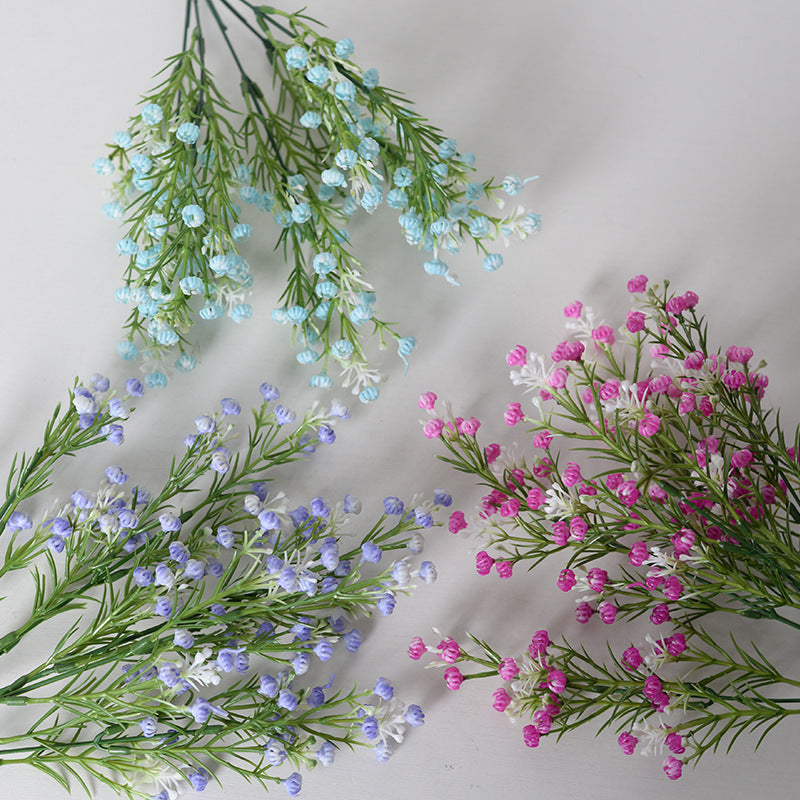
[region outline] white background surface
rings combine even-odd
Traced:
[[[477,155],[481,175],[541,175],[521,196],[544,220],[541,235],[506,251],[504,269],[488,276],[473,257],[459,261],[460,290],[423,275],[421,255],[406,246],[388,213],[357,229],[362,258],[378,288],[379,308],[419,340],[407,378],[396,367],[377,404],[357,408],[335,447],[307,473],[304,495],[358,493],[374,510],[381,497],[445,485],[466,509],[479,497],[466,481],[434,460],[435,447],[419,433],[416,397],[431,389],[501,433],[504,405],[519,398],[507,380],[504,354],[517,342],[547,353],[561,336],[561,307],[577,298],[590,304],[615,326],[624,319],[626,279],[641,272],[699,293],[715,345],[748,344],[770,362],[770,396],[791,425],[798,419],[798,226],[800,12],[795,2],[505,0],[483,3],[448,0],[310,0],[307,12],[328,24],[332,38],[352,37],[359,64],[379,67],[382,83],[404,91],[427,117]],[[118,379],[129,374],[114,352],[126,310],[111,299],[122,269],[113,247],[120,231],[100,215],[107,180],[95,177],[90,165],[131,114],[164,58],[179,49],[183,10],[181,0],[87,0],[20,3],[0,2],[0,217],[2,224],[0,464],[5,470],[14,451],[37,446],[43,422],[74,377],[100,371]],[[390,675],[404,699],[422,703],[428,718],[387,765],[378,765],[369,751],[342,755],[333,768],[306,774],[302,797],[335,800],[357,797],[567,798],[704,797],[792,796],[800,729],[791,723],[771,735],[756,756],[743,741],[730,758],[710,756],[675,785],[661,775],[660,759],[625,758],[609,734],[595,740],[588,730],[528,751],[518,731],[490,707],[493,684],[467,686],[456,696],[404,655],[410,638],[435,626],[461,637],[467,628],[513,653],[522,649],[538,627],[575,635],[570,600],[555,596],[550,574],[535,581],[521,573],[509,583],[476,577],[465,542],[442,532],[431,536],[427,554],[438,564],[440,579],[378,622],[347,677]],[[93,470],[113,459],[130,471],[175,451],[194,417],[226,394],[255,403],[259,382],[271,380],[300,408],[308,373],[295,366],[286,331],[267,319],[279,284],[266,278],[254,303],[261,315],[242,326],[221,325],[207,342],[200,367],[142,405],[123,451],[97,456]],[[1,797],[61,799],[67,795],[31,771],[3,768]],[[256,798],[262,792],[223,772],[224,789],[211,785],[204,794],[210,800]],[[64,491],[96,481],[76,468],[63,481]],[[795,643],[759,629],[791,661]]]

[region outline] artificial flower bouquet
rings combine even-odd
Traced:
[[[303,768],[330,764],[341,746],[372,746],[379,761],[387,760],[407,729],[424,723],[421,707],[400,702],[386,676],[365,688],[334,685],[334,666],[358,651],[362,640],[358,622],[375,613],[390,615],[399,597],[437,578],[433,563],[419,559],[436,508],[452,501],[441,489],[429,499],[415,498],[409,508],[396,496],[384,499],[377,520],[361,522],[361,502],[351,494],[332,504],[306,486],[298,489],[304,504],[289,503],[280,469],[334,443],[337,424],[350,416],[346,406],[312,407],[301,417],[280,401],[278,389],[265,382],[245,436],[236,435],[242,405],[226,397],[215,412],[196,416],[159,486],[146,486],[129,477],[123,464],[130,455],[115,456],[98,483],[84,483],[62,501],[41,502],[64,459],[82,449],[123,444],[126,421],[145,388],[134,378],[119,392],[100,374],[71,390],[69,406],[56,409],[37,452],[14,460],[0,514],[0,586],[9,587],[19,570],[29,574],[34,584],[19,613],[5,614],[0,639],[0,703],[11,713],[0,737],[0,765],[22,763],[41,770],[67,788],[78,783],[90,794],[99,781],[128,796],[171,800],[188,787],[199,791],[231,771],[260,784],[282,783],[292,797],[300,792]]]
[[[196,320],[214,320],[226,315],[238,323],[254,314],[247,297],[263,265],[285,276],[285,288],[271,316],[291,328],[299,363],[313,368],[312,386],[333,386],[332,370],[341,373],[341,382],[365,403],[377,398],[383,374],[366,350],[366,329],[378,337],[381,348],[393,344],[406,367],[417,340],[381,318],[375,288],[366,275],[378,265],[361,265],[348,225],[384,205],[394,211],[406,242],[427,252],[423,271],[455,284],[459,281],[444,259],[473,243],[486,270],[494,271],[504,263],[496,242],[515,236],[525,238],[539,229],[540,219],[516,204],[501,216],[502,194],[515,197],[526,182],[513,174],[499,183],[475,178],[474,157],[429,123],[397,92],[381,85],[376,68],[362,69],[355,61],[352,39],[328,39],[310,17],[240,0],[187,0],[181,50],[167,61],[159,84],[143,97],[141,107],[125,129],[116,132],[106,154],[94,161],[97,174],[116,176],[103,213],[125,225],[115,248],[126,265],[116,301],[133,305],[118,353],[126,360],[144,359],[148,386],[164,385],[170,372],[192,370],[197,362],[191,330]],[[208,41],[218,42],[230,55],[240,79],[238,101],[216,82]],[[244,46],[231,29],[247,38]],[[257,258],[253,273],[247,259]]]
[[[606,650],[597,653],[544,629],[536,631],[522,655],[502,654],[481,637],[461,644],[448,635],[428,644],[416,637],[409,650],[410,657],[436,656],[428,665],[441,667],[448,687],[457,690],[464,679],[494,677],[493,708],[523,722],[522,739],[531,748],[589,722],[613,732],[623,753],[658,754],[670,780],[708,751],[727,750],[742,735],[757,746],[767,733],[800,710],[800,675],[786,674],[742,626],[742,617],[797,630],[800,605],[800,486],[800,432],[788,432],[764,400],[768,378],[748,346],[712,347],[694,292],[675,293],[667,282],[651,287],[643,275],[628,282],[632,305],[621,328],[604,323],[591,308],[575,301],[563,309],[569,334],[547,357],[516,346],[507,355],[511,379],[530,399],[507,405],[504,423],[526,429],[524,443],[507,446],[479,440],[479,419],[458,417],[431,392],[420,397],[425,435],[443,447],[442,459],[486,487],[487,493],[473,513],[453,512],[449,522],[450,532],[465,531],[477,539],[476,569],[481,575],[520,580],[550,556],[561,561],[556,590],[574,597],[576,619],[587,625],[615,625]]]

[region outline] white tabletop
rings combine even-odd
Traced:
[[[481,175],[540,175],[519,198],[544,220],[539,236],[504,250],[505,267],[490,275],[467,253],[457,264],[461,288],[424,275],[421,254],[407,247],[388,212],[357,229],[363,260],[379,291],[380,308],[419,341],[407,377],[388,356],[392,376],[375,405],[357,407],[334,448],[306,473],[319,494],[357,493],[374,509],[382,496],[446,486],[466,509],[480,496],[469,480],[435,461],[436,446],[420,434],[416,396],[430,389],[502,434],[504,406],[520,397],[508,381],[504,354],[518,342],[547,353],[561,336],[561,308],[579,298],[618,325],[627,305],[625,281],[639,272],[699,293],[714,345],[747,344],[769,362],[770,396],[793,425],[800,410],[798,271],[800,140],[798,5],[787,0],[560,1],[309,0],[308,12],[328,25],[332,38],[352,37],[359,64],[379,67],[382,83],[403,91],[429,119],[477,156]],[[7,468],[13,451],[37,446],[44,420],[75,377],[98,371],[120,379],[129,373],[114,352],[126,310],[111,298],[120,281],[116,225],[99,214],[107,185],[90,167],[114,132],[123,127],[164,59],[179,48],[183,9],[181,0],[42,2],[0,8],[0,210],[3,226],[0,467]],[[302,797],[335,800],[357,797],[592,798],[792,796],[800,729],[791,722],[768,737],[756,755],[745,738],[729,757],[709,756],[674,785],[664,778],[659,760],[624,756],[610,734],[594,739],[589,729],[529,751],[515,728],[491,708],[492,684],[470,685],[455,694],[404,654],[411,638],[436,627],[461,637],[467,629],[511,653],[523,649],[536,628],[578,635],[569,598],[555,597],[551,570],[538,580],[520,572],[510,583],[476,576],[467,542],[442,531],[430,535],[427,551],[441,577],[370,628],[363,651],[339,677],[373,681],[377,674],[391,676],[404,700],[421,703],[428,719],[383,766],[369,752],[343,753],[333,767],[306,775]],[[195,416],[228,395],[255,404],[258,384],[269,379],[299,406],[311,396],[285,330],[268,319],[281,283],[266,275],[253,302],[257,316],[241,326],[225,323],[204,340],[202,364],[144,403],[122,452],[126,469],[159,472],[151,463],[175,451]],[[60,799],[69,795],[33,770],[2,768],[2,797]],[[224,787],[208,786],[207,800],[256,798],[261,791],[221,771]],[[94,453],[58,480],[67,492],[88,469],[102,469],[109,455]],[[791,661],[792,643],[767,631],[768,642]]]

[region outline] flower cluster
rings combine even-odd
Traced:
[[[378,317],[376,294],[353,250],[346,224],[359,213],[372,214],[382,204],[396,211],[405,241],[430,253],[423,270],[457,284],[457,279],[441,256],[458,252],[467,241],[475,245],[487,271],[497,270],[504,262],[494,243],[515,234],[523,238],[539,230],[540,218],[516,206],[504,217],[478,207],[484,199],[503,205],[499,192],[516,197],[525,181],[510,175],[500,185],[474,179],[474,158],[424,120],[397,92],[380,86],[377,69],[362,69],[353,62],[354,45],[350,39],[332,40],[320,34],[302,13],[287,14],[272,8],[222,2],[264,50],[272,69],[273,94],[263,90],[244,68],[214,2],[209,2],[209,20],[203,20],[196,3],[187,16],[182,51],[168,61],[163,82],[144,97],[140,112],[114,137],[107,154],[93,164],[99,175],[117,174],[104,214],[123,221],[126,230],[115,246],[126,263],[123,286],[116,291],[116,300],[134,305],[118,352],[126,360],[145,358],[148,385],[164,385],[169,370],[188,371],[196,365],[190,331],[197,316],[208,321],[227,315],[237,323],[253,315],[248,298],[253,282],[246,241],[266,227],[274,231],[288,271],[285,290],[272,318],[291,327],[300,348],[296,360],[315,369],[312,386],[331,387],[330,367],[342,371],[344,384],[365,403],[376,399],[381,373],[371,367],[364,345],[364,329],[371,328],[383,346],[392,341],[405,365],[417,342]],[[206,23],[218,28],[239,72],[244,109],[235,113],[227,97],[215,84],[206,62]],[[266,215],[271,224],[258,221],[256,212]]]
[[[350,415],[337,401],[328,410],[312,406],[301,419],[282,402],[276,387],[265,382],[244,443],[237,448],[236,421],[243,409],[234,398],[224,398],[217,411],[197,416],[161,487],[149,490],[135,483],[120,464],[108,465],[98,486],[76,489],[65,503],[54,504],[38,524],[16,505],[7,517],[4,571],[23,568],[40,575],[27,618],[0,639],[0,651],[8,653],[46,622],[78,608],[87,608],[35,666],[0,686],[0,704],[46,704],[50,709],[25,733],[2,732],[0,752],[3,763],[27,763],[60,780],[62,772],[83,784],[89,775],[133,796],[149,796],[142,787],[155,784],[154,800],[173,800],[186,787],[203,790],[220,764],[262,784],[281,783],[292,797],[301,790],[300,769],[330,764],[341,745],[366,745],[384,762],[409,728],[424,723],[421,707],[402,703],[384,676],[367,690],[335,688],[333,674],[336,661],[357,652],[363,640],[358,621],[377,612],[388,617],[401,596],[437,578],[433,563],[420,559],[424,546],[423,530],[432,527],[436,510],[453,502],[443,489],[407,504],[395,496],[384,499],[381,515],[369,525],[354,523],[363,503],[352,494],[333,504],[317,494],[295,506],[275,484],[280,468],[336,441],[336,426]],[[70,413],[78,425],[101,426],[108,403],[96,394],[109,388],[97,375],[89,388],[77,387]],[[329,673],[329,680],[312,679],[321,669]]]
[[[508,404],[503,416],[507,426],[528,426],[527,449],[478,443],[479,420],[456,417],[429,392],[420,397],[425,437],[439,440],[448,452],[442,459],[479,479],[489,490],[473,513],[453,512],[448,525],[453,534],[465,530],[477,538],[476,571],[509,579],[520,562],[535,566],[550,556],[565,558],[556,589],[575,594],[576,619],[584,625],[595,619],[606,625],[645,618],[653,629],[634,633],[630,646],[595,659],[568,643],[530,648],[509,686],[495,693],[496,708],[534,717],[535,736],[528,725],[525,743],[535,742],[552,727],[561,733],[605,713],[619,726],[621,749],[649,753],[669,750],[662,765],[669,779],[679,778],[683,765],[751,730],[769,729],[791,714],[793,698],[773,699],[773,693],[800,684],[782,673],[755,646],[721,645],[700,625],[705,617],[727,613],[797,627],[789,610],[800,608],[797,495],[800,479],[795,436],[789,439],[763,401],[768,380],[750,347],[736,345],[712,352],[695,293],[676,294],[637,275],[628,285],[632,306],[618,329],[602,322],[590,308],[577,301],[564,308],[568,338],[554,346],[549,358],[517,345],[506,355],[512,382],[533,397],[530,417],[519,401]],[[483,655],[463,658],[496,667],[503,659],[478,639]],[[452,689],[462,680],[455,663],[445,675]],[[534,716],[555,707],[542,729]]]

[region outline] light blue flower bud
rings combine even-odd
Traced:
[[[347,196],[344,201],[342,208],[343,213],[348,216],[352,216],[359,208],[358,202],[351,196]]]
[[[488,218],[484,216],[476,216],[470,221],[469,228],[470,237],[471,236],[476,239],[484,238],[490,234],[491,228],[491,224]]]
[[[313,388],[318,388],[327,389],[331,388],[333,384],[333,380],[330,376],[323,372],[312,376],[309,382]]]
[[[349,314],[349,319],[354,325],[359,326],[367,322],[372,318],[373,314],[372,308],[368,304],[362,303],[352,309]]]
[[[145,125],[154,125],[160,122],[163,118],[163,112],[160,106],[155,103],[148,103],[141,109],[141,119]]]
[[[188,122],[184,122],[176,129],[176,138],[180,141],[187,144],[193,144],[198,140],[200,132],[199,126],[193,123]]]
[[[373,213],[378,207],[382,201],[383,197],[382,187],[378,186],[371,186],[363,192],[360,202],[360,205],[369,213]]]
[[[452,227],[452,223],[446,217],[439,217],[430,224],[429,229],[432,236],[439,237],[448,233]]]
[[[299,364],[308,365],[316,362],[320,358],[320,354],[313,350],[307,348],[298,353],[296,357]]]
[[[345,339],[339,339],[331,345],[330,350],[334,357],[341,360],[346,360],[350,358],[354,351],[354,345],[349,341]]]
[[[306,72],[306,77],[310,83],[318,87],[324,87],[327,82],[328,82],[330,74],[328,69],[322,65],[317,65]]]
[[[192,275],[182,278],[179,282],[179,286],[183,293],[187,295],[198,294],[202,294],[204,291],[204,284],[202,280],[199,276]]]
[[[130,237],[125,237],[117,241],[116,248],[119,255],[134,255],[138,253],[139,249],[138,245],[135,240]]]
[[[251,305],[246,303],[240,303],[231,308],[229,315],[232,320],[237,323],[241,323],[243,321],[253,316],[253,309]]]
[[[465,192],[465,199],[470,203],[475,202],[484,196],[484,190],[485,192],[483,184],[475,182],[471,182],[466,185]]]
[[[136,153],[130,157],[130,165],[134,172],[138,174],[145,175],[149,173],[153,165],[152,159],[142,153]]]
[[[307,111],[300,117],[299,121],[301,126],[311,129],[316,129],[322,124],[322,118],[320,114],[314,111]]]
[[[132,138],[131,134],[127,131],[118,131],[114,133],[113,140],[116,145],[124,149],[126,149],[131,146],[132,142]]]
[[[431,275],[443,275],[447,274],[449,270],[447,264],[437,258],[432,259],[432,260],[424,262],[424,268],[427,273]]]
[[[299,173],[298,174],[294,174],[288,177],[287,182],[290,189],[299,192],[304,192],[308,184],[307,178],[303,174]]]
[[[302,69],[308,64],[308,53],[302,46],[296,45],[291,47],[286,51],[285,58],[286,65],[291,69]]]
[[[371,90],[377,87],[379,80],[379,71],[375,68],[369,68],[363,72],[362,79],[362,83],[367,90]]]
[[[199,315],[202,319],[209,320],[213,320],[221,317],[224,312],[223,308],[220,304],[213,302],[209,302],[199,311]]]
[[[351,57],[354,51],[354,44],[350,38],[346,38],[338,40],[335,46],[335,52],[336,56],[342,59],[347,59]]]
[[[355,86],[350,80],[344,80],[337,82],[334,88],[334,94],[337,99],[343,102],[352,102],[355,98]]]
[[[145,378],[145,384],[150,388],[162,388],[167,385],[168,380],[166,375],[157,370],[148,373]]]
[[[487,254],[483,260],[483,268],[487,271],[495,271],[503,265],[503,256],[497,253]]]
[[[183,220],[186,225],[191,228],[197,228],[205,222],[206,217],[205,213],[201,207],[195,204],[190,204],[182,208],[181,215]]]
[[[342,148],[336,155],[334,159],[336,166],[343,170],[351,169],[357,163],[358,155],[354,150],[347,148]]]
[[[96,173],[96,174],[104,176],[112,174],[115,169],[114,165],[110,159],[106,157],[99,157],[93,163],[93,167]]]
[[[470,210],[467,203],[459,202],[452,202],[447,215],[450,220],[464,220],[468,215]]]
[[[235,241],[244,241],[250,238],[253,232],[251,225],[244,223],[239,223],[232,228],[231,235]]]
[[[314,316],[321,320],[325,320],[329,317],[332,304],[329,300],[325,300],[317,305],[314,310]]]
[[[299,324],[306,320],[308,316],[308,310],[302,306],[297,305],[289,308],[286,313],[289,322],[295,325]]]
[[[516,175],[509,175],[504,178],[502,184],[503,190],[510,196],[515,196],[520,192],[523,186],[523,181]]]
[[[298,203],[292,210],[291,213],[292,220],[298,224],[302,224],[310,220],[312,216],[312,212],[310,204],[306,202]]]
[[[529,213],[522,219],[521,226],[522,230],[528,235],[539,232],[541,229],[541,219],[536,213]]]
[[[334,297],[338,294],[339,288],[333,281],[319,281],[315,287],[315,294],[321,298],[329,299]]]
[[[449,178],[449,168],[447,164],[441,163],[437,163],[432,166],[432,175],[435,182],[441,185]]]
[[[137,191],[148,192],[152,189],[154,184],[152,179],[143,175],[135,172],[131,183]]]
[[[379,395],[379,391],[377,387],[373,386],[368,386],[361,391],[358,395],[359,401],[366,404],[376,401]]]
[[[117,351],[119,355],[123,360],[130,361],[137,359],[139,355],[138,347],[132,342],[127,340],[120,342],[117,346]]]
[[[163,237],[167,229],[167,219],[162,213],[154,213],[149,215],[145,219],[145,229],[150,236],[158,239]]]
[[[314,271],[319,275],[324,276],[336,268],[336,261],[335,256],[331,253],[326,251],[317,254],[314,258],[312,264]]]
[[[347,182],[343,173],[339,170],[334,168],[324,170],[321,174],[321,178],[324,184],[331,187],[340,186],[346,186]]]
[[[254,204],[258,202],[261,196],[261,192],[255,187],[247,185],[249,186],[242,186],[239,190],[239,195],[243,202],[247,204]]]
[[[124,215],[124,208],[120,203],[115,201],[116,202],[110,202],[103,205],[101,211],[106,218],[113,219],[121,219]]]
[[[441,142],[438,148],[438,157],[443,161],[450,159],[457,153],[457,144],[455,139],[449,138]]]
[[[364,160],[372,162],[378,155],[380,150],[378,142],[374,139],[370,137],[366,137],[359,142],[358,153]]]
[[[179,337],[176,331],[170,326],[165,325],[158,330],[155,337],[158,344],[165,346],[173,346],[179,341]]]

